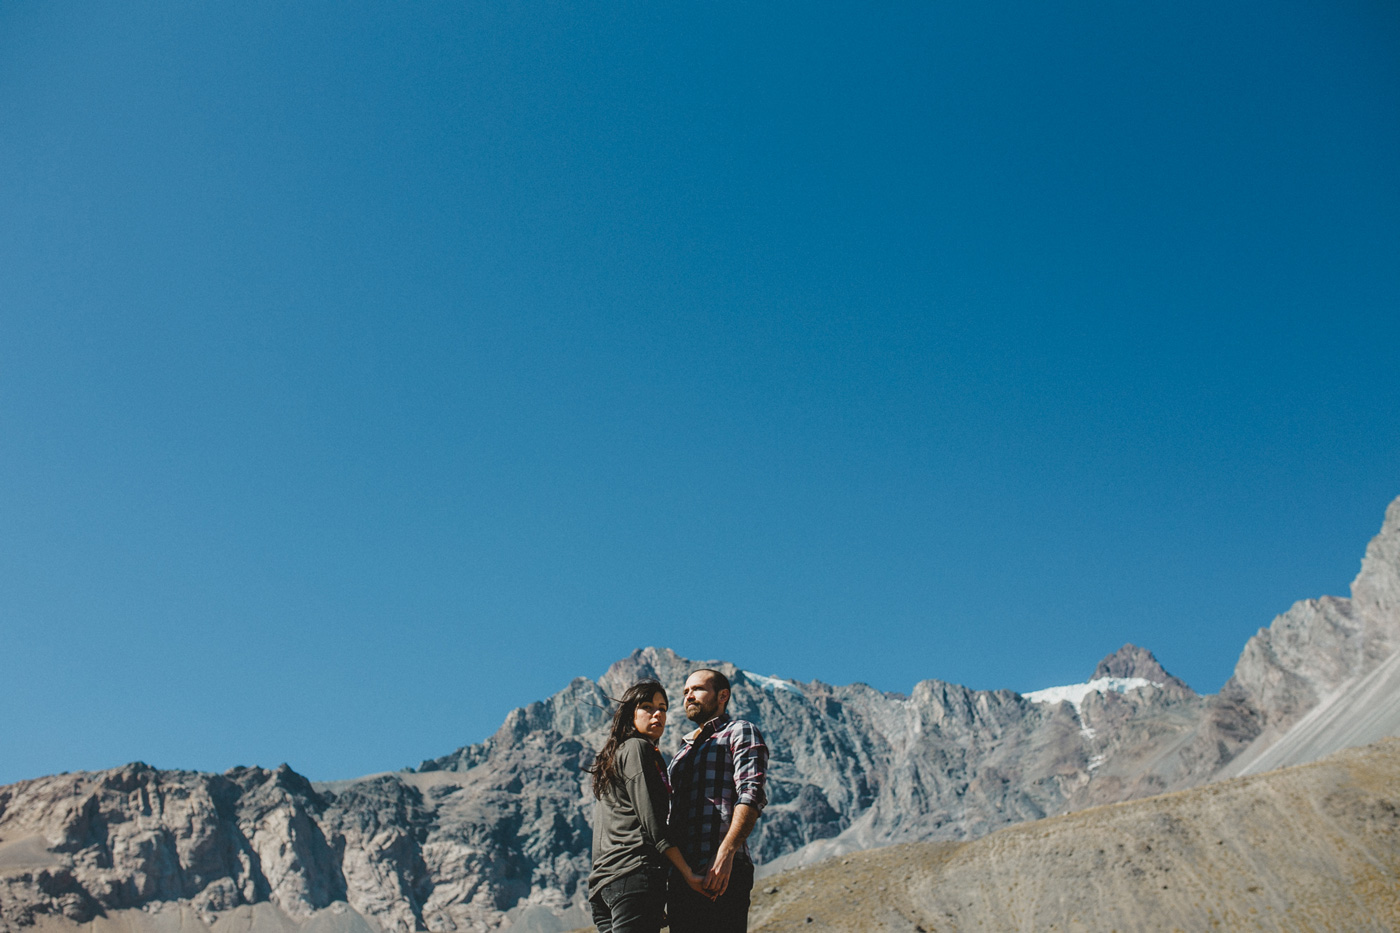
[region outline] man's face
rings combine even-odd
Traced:
[[[698,725],[702,725],[719,714],[723,703],[728,700],[729,690],[715,692],[710,673],[698,672],[689,676],[684,686],[683,701],[687,718]]]

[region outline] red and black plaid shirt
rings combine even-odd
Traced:
[[[703,726],[695,737],[684,744],[672,761],[669,770],[672,795],[667,838],[680,849],[693,870],[703,872],[708,868],[730,825],[735,805],[746,804],[761,812],[767,801],[765,789],[768,749],[758,729],[751,723],[722,714]],[[739,856],[749,858],[746,842]]]

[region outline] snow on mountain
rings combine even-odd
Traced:
[[[778,690],[788,691],[799,695],[803,695],[801,687],[794,682],[773,676],[760,675],[746,671],[742,671],[743,676],[746,681],[753,683],[770,692]]]
[[[1107,677],[1094,679],[1084,683],[1051,687],[1022,694],[1025,698],[1033,702],[1052,704],[1062,702],[1071,702],[1077,713],[1085,697],[1091,693],[1117,692],[1122,693],[1150,686],[1163,686],[1163,682],[1156,682],[1140,677]]]

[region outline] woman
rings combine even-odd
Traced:
[[[614,716],[608,739],[597,755],[592,770],[592,788],[596,801],[594,814],[593,865],[588,884],[592,914],[598,933],[656,933],[661,927],[666,896],[667,860],[692,888],[704,894],[703,877],[695,874],[665,835],[669,801],[665,765],[657,745],[665,729],[668,703],[664,689],[656,681],[641,681],[627,690]]]

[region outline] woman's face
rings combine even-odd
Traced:
[[[668,705],[664,693],[658,692],[651,698],[638,703],[634,713],[634,723],[636,731],[654,743],[659,741],[665,730]]]

